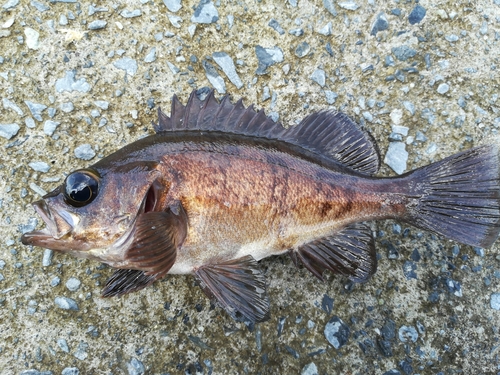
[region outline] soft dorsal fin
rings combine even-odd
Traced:
[[[245,108],[241,99],[233,105],[228,96],[224,96],[220,102],[215,98],[213,89],[203,100],[199,98],[196,91],[192,92],[186,105],[182,105],[175,94],[172,100],[170,118],[159,109],[158,113],[159,123],[154,125],[156,133],[178,131],[217,131],[254,137],[278,140],[292,144],[334,160],[354,170],[367,174],[373,174],[378,171],[380,160],[378,151],[370,135],[362,129],[345,114],[329,110],[316,112],[303,119],[299,125],[286,129],[279,123],[266,116],[264,110],[256,111],[252,105]]]

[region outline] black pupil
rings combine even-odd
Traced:
[[[82,206],[89,203],[96,197],[98,190],[98,183],[94,177],[86,173],[82,172],[75,172],[67,177],[65,187],[66,202],[74,206]]]

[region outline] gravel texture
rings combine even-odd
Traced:
[[[158,106],[168,112],[173,93],[185,102],[192,89],[208,87],[254,104],[290,127],[312,111],[328,108],[341,110],[359,122],[375,137],[383,161],[379,176],[395,176],[481,143],[499,143],[500,111],[500,0],[458,1],[295,0],[281,1],[222,1],[138,0],[114,2],[67,0],[4,0],[0,5],[0,89],[2,104],[0,115],[0,227],[0,373],[11,374],[360,374],[500,374],[500,246],[479,250],[444,239],[401,222],[389,221],[373,223],[379,261],[377,274],[365,284],[356,285],[328,273],[323,284],[303,269],[296,269],[288,257],[269,258],[260,263],[270,285],[271,320],[251,327],[234,321],[219,308],[212,306],[191,277],[171,276],[142,291],[121,298],[101,299],[100,290],[113,271],[99,263],[20,244],[21,233],[42,226],[30,203],[58,185],[71,170],[84,167],[152,131]]]

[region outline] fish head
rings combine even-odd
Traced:
[[[108,262],[113,255],[104,250],[118,245],[132,230],[137,217],[144,212],[161,211],[165,205],[168,183],[164,181],[156,162],[132,162],[128,164],[103,168],[89,168],[76,170],[68,175],[63,184],[32,204],[35,210],[46,225],[44,229],[23,234],[22,241],[24,245],[33,245],[58,251],[67,252],[79,257],[90,258]]]

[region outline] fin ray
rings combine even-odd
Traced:
[[[324,271],[329,270],[347,277],[354,282],[365,282],[375,273],[377,264],[374,239],[370,228],[364,224],[360,223],[356,223],[347,226],[327,237],[316,240],[301,246],[296,250],[290,250],[289,254],[296,265],[300,262],[314,275],[318,278],[323,281],[323,276]]]
[[[246,256],[235,260],[209,265],[201,267],[195,271],[195,276],[207,296],[218,301],[228,313],[236,320],[240,319],[240,315],[252,322],[260,322],[269,319],[270,302],[266,292],[266,283],[264,275],[258,268],[257,261],[250,256]]]
[[[299,125],[286,129],[265,115],[264,110],[256,111],[253,106],[245,107],[240,99],[232,104],[228,96],[224,96],[220,102],[215,98],[214,92],[212,89],[203,100],[199,99],[197,90],[191,93],[187,103],[184,107],[175,95],[172,100],[172,106],[170,118],[159,110],[159,123],[155,128],[156,132],[187,131],[217,131],[260,138],[274,139],[298,146],[308,151],[316,153],[356,171],[370,175],[378,171],[380,160],[378,150],[371,136],[344,114],[329,110],[314,113],[304,118]]]
[[[418,227],[432,231],[465,244],[482,247],[489,247],[498,237],[500,230],[500,173],[497,146],[490,145],[476,147],[403,175],[407,178],[409,188],[408,195],[420,197],[414,204],[410,204],[407,210],[407,214],[404,220]]]
[[[106,284],[101,293],[102,297],[122,296],[122,295],[140,290],[150,285],[159,278],[157,275],[146,275],[144,271],[128,269],[117,269],[107,281]]]

